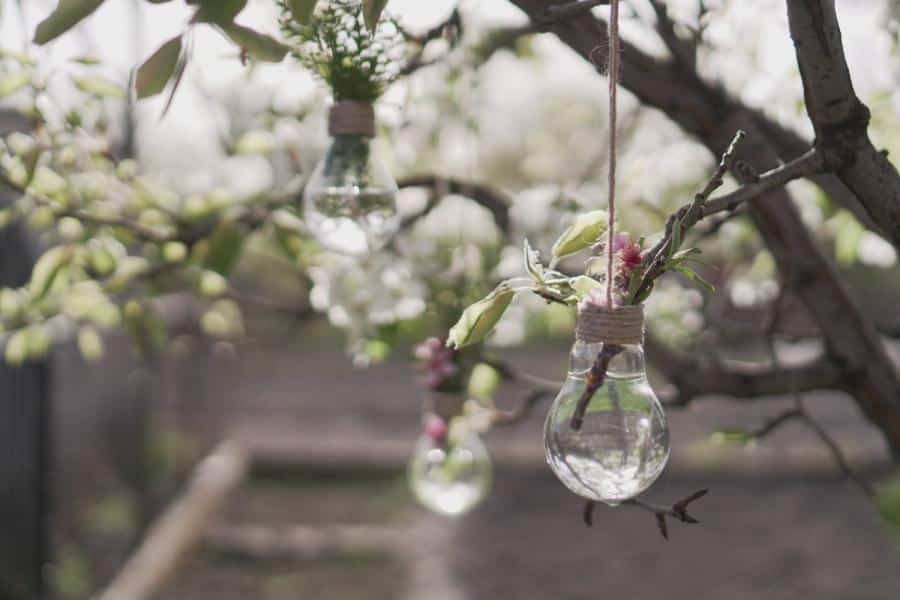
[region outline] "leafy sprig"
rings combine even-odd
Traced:
[[[605,306],[606,277],[604,268],[598,268],[596,264],[605,263],[606,244],[611,243],[616,267],[612,284],[615,305],[635,305],[643,303],[652,291],[655,281],[667,272],[673,271],[711,290],[712,286],[693,270],[689,265],[701,251],[697,248],[681,249],[687,228],[677,221],[662,236],[667,241],[661,250],[657,247],[645,251],[643,238],[633,242],[629,234],[617,234],[613,240],[607,239],[608,215],[605,211],[599,210],[578,215],[552,246],[550,263],[544,265],[539,254],[525,238],[523,246],[524,270],[528,276],[503,281],[488,295],[465,309],[457,322],[450,330],[447,343],[450,347],[460,348],[481,342],[492,332],[518,292],[529,291],[550,302],[573,306],[583,302]],[[583,274],[571,275],[557,269],[558,262],[564,258],[589,250],[593,253],[587,260]]]
[[[293,54],[301,64],[319,77],[332,91],[336,101],[360,101],[371,102],[377,99],[399,75],[404,51],[403,36],[396,22],[384,14],[372,30],[368,27],[363,5],[357,0],[330,0],[319,4],[311,15],[300,14],[290,1],[278,0],[282,9],[281,26]]]

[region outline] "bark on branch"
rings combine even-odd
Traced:
[[[433,175],[419,175],[402,180],[398,184],[401,189],[412,188],[426,188],[432,190],[435,194],[434,199],[427,205],[423,211],[410,217],[403,223],[402,227],[407,228],[426,215],[437,205],[437,201],[445,195],[454,194],[466,197],[474,201],[486,209],[491,213],[496,224],[502,233],[510,233],[510,218],[509,213],[510,201],[500,192],[488,186],[479,183],[450,178],[444,178]]]
[[[684,405],[699,397],[719,395],[734,398],[752,398],[828,389],[841,389],[843,375],[839,367],[824,357],[803,365],[779,369],[748,364],[730,364],[726,365],[710,364],[693,357],[677,353],[648,332],[644,339],[648,358],[654,367],[661,372],[677,391],[677,395],[671,404]]]
[[[879,229],[896,246],[900,245],[900,174],[884,152],[878,151],[867,135],[871,112],[856,95],[843,49],[841,33],[834,0],[788,0],[787,5],[790,29],[802,78],[806,110],[815,130],[816,144],[826,162],[846,186],[853,192]]]

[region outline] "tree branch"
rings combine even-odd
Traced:
[[[398,184],[401,189],[412,188],[427,188],[433,190],[439,198],[449,194],[456,194],[470,199],[490,211],[496,224],[501,231],[506,234],[510,233],[509,199],[502,193],[484,184],[451,178],[445,178],[434,175],[419,175],[402,180]],[[423,211],[406,219],[401,227],[409,228],[417,221],[426,215],[436,206],[437,202],[432,202]]]
[[[661,372],[677,391],[676,397],[667,404],[678,406],[685,406],[698,397],[721,395],[733,398],[751,398],[789,394],[795,391],[811,391],[827,389],[841,389],[843,385],[843,373],[836,364],[824,357],[803,365],[782,369],[776,369],[766,366],[739,363],[735,364],[708,364],[694,357],[676,353],[649,332],[645,337],[645,347],[651,364]]]
[[[677,63],[687,70],[692,71],[696,68],[696,61],[698,40],[685,40],[678,36],[675,30],[676,22],[669,16],[667,4],[660,0],[649,0],[656,16],[656,28],[661,38]]]
[[[839,23],[834,0],[788,0],[787,5],[790,30],[802,79],[806,109],[816,134],[815,144],[822,154],[826,162],[846,186],[853,192],[879,229],[896,246],[900,246],[900,174],[884,152],[877,151],[867,133],[871,113],[856,95],[844,54]]]
[[[817,149],[812,149],[794,160],[759,175],[754,182],[746,184],[734,192],[709,200],[703,208],[702,218],[720,212],[733,211],[741,204],[752,200],[768,192],[782,187],[791,181],[823,172],[824,162]]]
[[[700,522],[686,511],[690,504],[708,493],[709,489],[701,489],[669,506],[656,505],[634,498],[622,502],[621,506],[632,506],[653,513],[661,535],[668,541],[668,528],[666,518],[671,518],[689,524],[696,524]],[[583,518],[587,526],[593,526],[593,513],[596,502],[587,501],[584,508]]]

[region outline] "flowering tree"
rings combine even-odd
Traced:
[[[718,170],[694,147],[686,151],[699,167],[679,164],[684,178],[662,184],[634,177],[623,182],[625,197],[660,196],[617,218],[620,235],[605,240],[606,215],[572,191],[574,181],[589,195],[598,194],[596,154],[569,157],[560,142],[532,165],[519,156],[529,144],[501,144],[479,162],[480,181],[440,173],[441,130],[432,123],[393,131],[416,151],[394,159],[408,206],[387,246],[362,261],[326,252],[315,241],[298,202],[310,164],[294,143],[275,143],[275,132],[298,117],[267,108],[227,142],[231,154],[263,154],[278,174],[265,188],[241,195],[227,189],[185,192],[117,152],[109,137],[109,101],[126,100],[132,92],[94,73],[87,57],[66,77],[79,102],[60,102],[31,53],[4,53],[0,93],[29,116],[30,129],[6,135],[0,154],[0,179],[19,197],[2,211],[3,222],[28,221],[46,246],[27,286],[0,291],[4,355],[12,365],[43,356],[52,343],[74,333],[85,358],[102,356],[102,329],[125,326],[143,350],[166,343],[160,297],[189,290],[204,303],[203,327],[209,334],[228,338],[242,335],[241,304],[256,303],[283,308],[236,285],[235,270],[253,249],[276,252],[310,288],[310,305],[347,332],[350,352],[358,364],[380,359],[403,337],[448,331],[453,352],[431,342],[420,353],[431,389],[463,394],[474,382],[529,378],[495,357],[490,345],[520,341],[526,314],[549,314],[580,303],[600,303],[597,271],[575,253],[610,244],[617,260],[614,284],[623,303],[647,303],[651,322],[646,342],[649,358],[670,384],[669,405],[684,406],[701,396],[795,395],[796,406],[766,424],[732,435],[743,440],[761,437],[789,420],[804,420],[828,445],[841,465],[872,496],[872,487],[854,474],[837,446],[806,411],[800,394],[823,389],[843,390],[880,431],[894,460],[900,457],[900,376],[884,345],[892,325],[869,316],[834,266],[856,262],[863,240],[890,264],[900,243],[900,176],[870,131],[872,112],[857,96],[848,69],[834,1],[787,1],[788,25],[802,82],[802,114],[783,118],[739,96],[732,71],[713,69],[724,39],[715,26],[748,19],[734,3],[647,1],[631,5],[622,50],[621,84],[633,95],[623,127],[632,134],[623,159],[648,170],[688,136],[720,161]],[[372,101],[393,87],[406,85],[409,122],[427,105],[441,107],[460,133],[471,126],[463,91],[484,85],[507,53],[523,62],[539,51],[527,43],[547,33],[601,72],[606,66],[597,49],[609,45],[601,1],[510,0],[521,13],[518,25],[470,26],[461,7],[422,33],[408,31],[382,14],[386,1],[276,1],[279,34],[266,34],[238,23],[248,0],[188,0],[193,12],[184,32],[167,41],[141,64],[132,79],[137,99],[176,95],[192,57],[191,33],[198,27],[213,27],[229,38],[246,64],[292,60],[327,81],[337,101]],[[762,316],[764,325],[753,333],[771,352],[770,361],[738,365],[716,360],[716,352],[701,352],[728,336],[735,323]],[[36,44],[51,43],[102,5],[104,0],[62,0],[34,33]],[[594,114],[563,111],[549,103],[538,105],[572,146],[601,145],[582,135]],[[820,342],[822,352],[800,364],[782,364],[774,341],[799,337]],[[492,405],[493,382],[481,392],[488,425],[516,422],[544,395],[541,387],[511,414]],[[651,507],[664,530],[665,515],[687,521],[686,502],[669,508]],[[669,128],[664,140],[641,141],[646,124]],[[441,83],[417,98],[409,82],[417,80]],[[510,278],[521,259],[524,233],[525,278]],[[522,289],[535,292],[537,301],[511,301]],[[431,420],[428,435],[442,439],[447,433]],[[529,220],[528,205],[545,206],[540,218]],[[444,225],[450,217],[467,225],[452,232]],[[690,266],[701,249],[709,266]],[[714,284],[728,298],[716,299],[707,288]],[[565,184],[548,190],[540,185],[556,178]],[[534,248],[550,250],[547,265]],[[731,192],[718,193],[730,174]],[[822,240],[834,241],[834,252],[824,249]],[[731,317],[715,321],[724,306]],[[890,120],[890,109],[875,114]]]

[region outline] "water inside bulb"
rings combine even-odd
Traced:
[[[582,497],[614,506],[645,491],[660,475],[669,457],[669,431],[662,407],[646,378],[642,348],[638,345],[622,345],[610,361],[604,383],[589,399],[580,428],[573,423],[573,416],[586,385],[586,375],[603,345],[576,341],[572,354],[570,370],[565,383],[554,401],[545,423],[545,456],[552,470],[567,488]]]
[[[488,452],[480,438],[475,432],[467,431],[437,439],[426,431],[418,440],[409,467],[408,476],[411,489],[415,497],[422,505],[439,514],[447,516],[459,516],[474,508],[487,494],[490,488],[492,476],[492,467]]]
[[[371,138],[357,135],[337,135],[324,158],[317,166],[306,185],[303,199],[304,217],[310,230],[319,242],[327,249],[344,254],[359,256],[381,249],[389,242],[399,228],[400,221],[396,206],[397,185],[384,164],[380,161]]]

